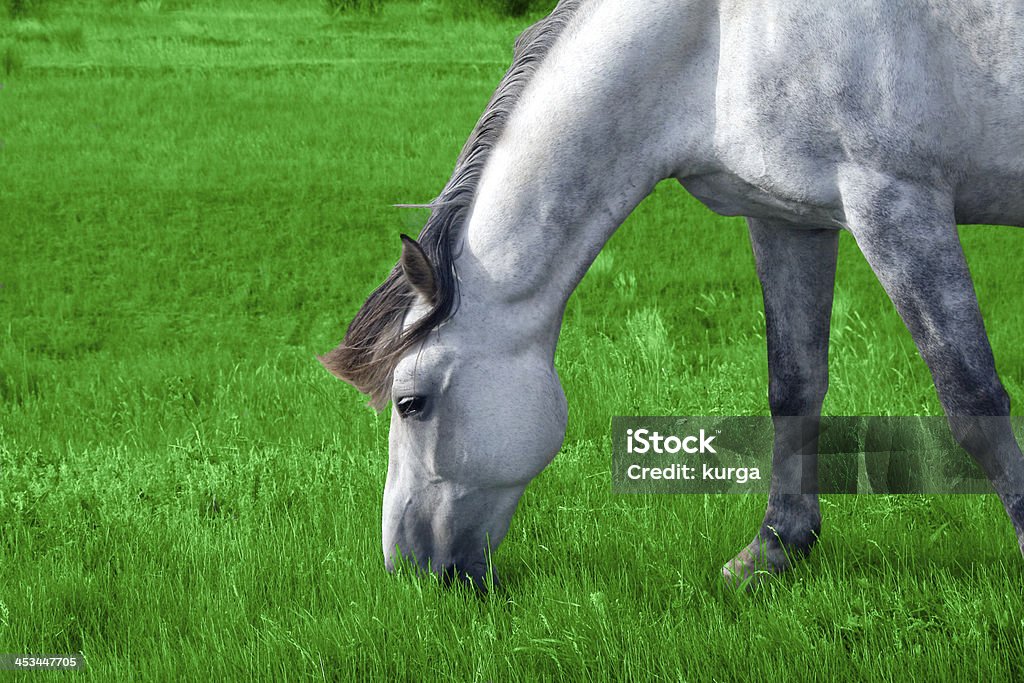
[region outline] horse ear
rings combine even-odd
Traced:
[[[417,293],[423,296],[432,304],[435,300],[437,288],[434,269],[422,247],[414,239],[402,233],[401,237],[403,246],[400,263],[405,278]]]

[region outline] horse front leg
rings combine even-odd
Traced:
[[[828,383],[828,346],[839,230],[801,228],[787,224],[747,219],[758,274],[762,286],[766,323],[769,383],[769,401],[775,429],[771,486],[763,523],[754,540],[723,568],[723,575],[729,583],[740,584],[752,577],[781,573],[810,551],[820,532],[821,516],[817,491],[817,445],[820,414]]]
[[[997,374],[992,353],[956,227],[952,200],[946,192],[857,169],[848,171],[839,178],[847,222],[861,250],[901,316],[931,372],[939,398],[956,440],[980,464],[1001,500],[1015,528],[1019,547],[1024,554],[1024,458],[1010,426],[1010,400]]]

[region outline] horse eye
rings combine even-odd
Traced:
[[[420,396],[409,396],[399,399],[395,404],[399,414],[403,418],[419,415],[423,412],[426,404],[426,397]]]

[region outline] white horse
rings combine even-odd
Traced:
[[[517,38],[513,62],[468,141],[417,242],[404,236],[400,262],[357,314],[341,346],[320,359],[329,370],[369,395],[378,409],[392,401],[389,463],[383,503],[383,553],[389,570],[400,554],[437,573],[486,585],[488,555],[503,539],[523,490],[560,450],[568,411],[553,360],[566,301],[610,235],[660,180],[673,177],[716,213],[747,216],[766,312],[770,409],[777,418],[771,490],[763,523],[753,541],[723,568],[727,578],[746,579],[761,569],[780,573],[810,549],[821,529],[818,495],[800,486],[801,477],[816,473],[816,437],[806,444],[806,429],[814,433],[827,385],[827,350],[839,230],[849,230],[907,325],[931,373],[954,435],[985,470],[1008,512],[1024,552],[1024,460],[1010,428],[1008,396],[999,380],[956,229],[956,223],[1024,224],[1024,4],[997,0],[808,0],[804,2],[727,0],[563,0],[550,15]]]

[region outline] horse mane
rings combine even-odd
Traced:
[[[458,307],[458,280],[453,249],[457,234],[468,217],[484,167],[526,85],[584,0],[561,0],[550,15],[526,29],[515,41],[512,62],[457,158],[453,175],[437,198],[426,206],[432,213],[417,239],[435,270],[436,294],[430,311],[402,332],[401,327],[405,314],[418,297],[396,264],[383,283],[372,292],[350,324],[342,344],[319,359],[326,369],[369,396],[371,405],[379,411],[387,405],[395,366],[404,352],[453,315]]]

